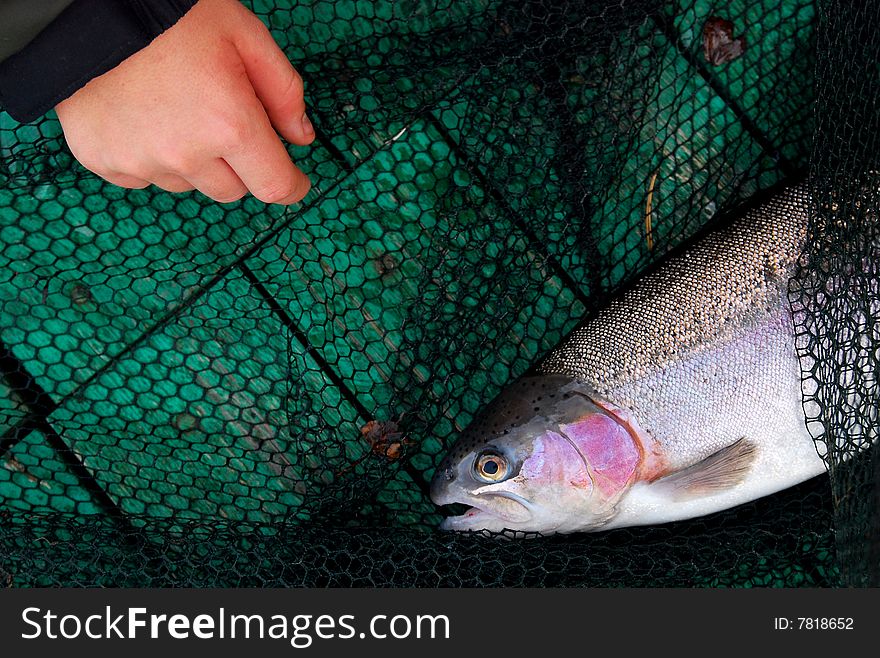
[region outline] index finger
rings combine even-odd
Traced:
[[[253,131],[246,140],[242,140],[235,148],[226,153],[223,157],[254,196],[263,202],[287,205],[301,201],[309,191],[311,184],[308,178],[299,168],[295,166],[262,107],[257,104],[247,119]]]
[[[251,16],[250,29],[242,29],[236,35],[235,43],[248,77],[272,124],[284,137],[293,143],[303,145],[311,143],[315,137],[314,129],[307,116],[303,90],[303,80],[271,35],[268,29],[255,16]]]

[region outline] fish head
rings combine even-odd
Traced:
[[[614,516],[616,504],[634,482],[644,461],[643,435],[626,412],[600,399],[586,384],[566,375],[546,375],[522,378],[510,386],[465,429],[437,469],[431,484],[431,499],[438,505],[457,503],[472,506],[464,515],[446,518],[440,528],[451,530],[534,532],[548,534],[598,529]]]

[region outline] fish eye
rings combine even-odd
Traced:
[[[480,479],[487,482],[497,482],[506,478],[509,473],[509,465],[505,457],[493,452],[482,452],[477,458],[474,465],[475,475]]]

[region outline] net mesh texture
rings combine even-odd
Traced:
[[[310,148],[289,147],[294,160],[313,180],[313,190],[303,203],[287,209],[246,199],[222,206],[200,195],[119,189],[87,172],[71,157],[54,114],[26,126],[0,116],[0,586],[824,586],[880,584],[876,439],[880,350],[878,227],[880,4],[804,0],[573,2],[463,0],[255,1],[250,4],[302,75],[317,140]],[[504,387],[556,346],[585,316],[706,225],[777,184],[806,178],[813,191],[809,241],[789,296],[804,318],[797,328],[809,428],[831,472],[781,493],[713,516],[662,526],[520,540],[437,531],[442,514],[426,493],[433,471],[458,432]]]

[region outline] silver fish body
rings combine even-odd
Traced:
[[[572,532],[675,521],[722,510],[786,488],[826,470],[806,429],[800,369],[795,348],[795,321],[786,293],[805,240],[810,199],[804,186],[790,187],[668,261],[586,321],[538,366],[536,375],[519,381],[505,391],[465,430],[437,470],[432,486],[432,497],[437,504],[464,503],[474,506],[466,515],[445,519],[443,528],[461,530]]]

